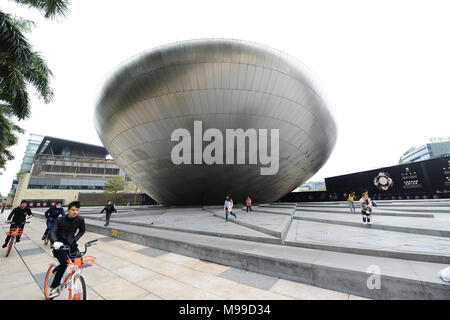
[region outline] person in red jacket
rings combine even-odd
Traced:
[[[249,208],[252,213],[252,209],[251,206],[252,202],[249,196],[248,196],[246,200],[246,209],[248,214]]]

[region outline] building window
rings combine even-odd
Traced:
[[[69,145],[65,145],[62,150],[61,153],[61,155],[66,156],[71,156],[71,152],[72,150],[70,146]]]

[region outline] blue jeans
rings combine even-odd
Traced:
[[[226,221],[228,221],[228,214],[229,212],[227,207],[225,211],[226,211]],[[231,211],[230,210],[230,214],[234,216],[236,218],[238,217]]]
[[[369,215],[363,211],[362,212],[362,216],[363,222],[366,222],[366,218],[368,223],[369,221],[370,223],[370,213]]]
[[[350,211],[353,212],[355,212],[355,208],[354,203],[353,201],[348,201],[350,207]]]
[[[52,222],[48,220],[46,222],[47,227],[44,233],[44,236],[48,235],[49,232],[51,228]]]

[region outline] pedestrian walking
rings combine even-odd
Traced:
[[[363,192],[363,195],[359,201],[361,206],[361,210],[362,214],[363,224],[367,224],[365,223],[371,224],[371,220],[370,217],[372,210],[372,202],[369,196],[368,197],[368,192],[367,190]]]
[[[252,207],[251,209],[252,201],[249,196],[248,196],[246,200],[246,209],[248,214],[249,208],[252,213]]]
[[[350,210],[350,212],[355,212],[354,200],[355,196],[354,192],[351,192],[348,196],[347,200],[349,204]]]
[[[229,195],[227,195],[225,201],[224,205],[224,209],[226,216],[226,221],[228,221],[228,214],[229,214],[233,215],[237,220],[237,216],[232,212],[233,206],[233,201]]]
[[[55,205],[51,207],[46,211],[44,215],[47,220],[46,223],[47,227],[42,237],[43,241],[47,236],[51,228],[52,223],[56,220],[57,220],[59,216],[64,216],[65,214],[64,210],[62,207],[62,203],[61,201],[57,201]]]
[[[109,224],[110,217],[113,211],[117,213],[117,211],[112,203],[112,201],[110,200],[108,200],[106,205],[102,210],[100,213],[104,213],[102,212],[106,211],[106,221],[105,226],[108,226]]]
[[[2,215],[6,207],[6,202],[3,202],[2,205],[1,213]]]

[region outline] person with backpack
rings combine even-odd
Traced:
[[[226,221],[228,221],[228,215],[229,213],[235,217],[236,220],[237,218],[237,216],[232,212],[233,206],[233,201],[229,195],[225,197],[227,198],[226,199],[224,205],[224,209],[226,216]]]
[[[363,193],[363,195],[359,201],[361,206],[361,210],[363,218],[363,224],[367,224],[365,223],[371,224],[370,215],[372,211],[372,202],[369,196],[368,197],[368,192],[366,189]]]
[[[50,207],[45,213],[45,215],[47,227],[42,237],[43,241],[47,236],[51,228],[52,223],[60,216],[64,216],[65,214],[64,210],[62,207],[62,203],[61,201],[57,201],[55,205],[55,206]]]

